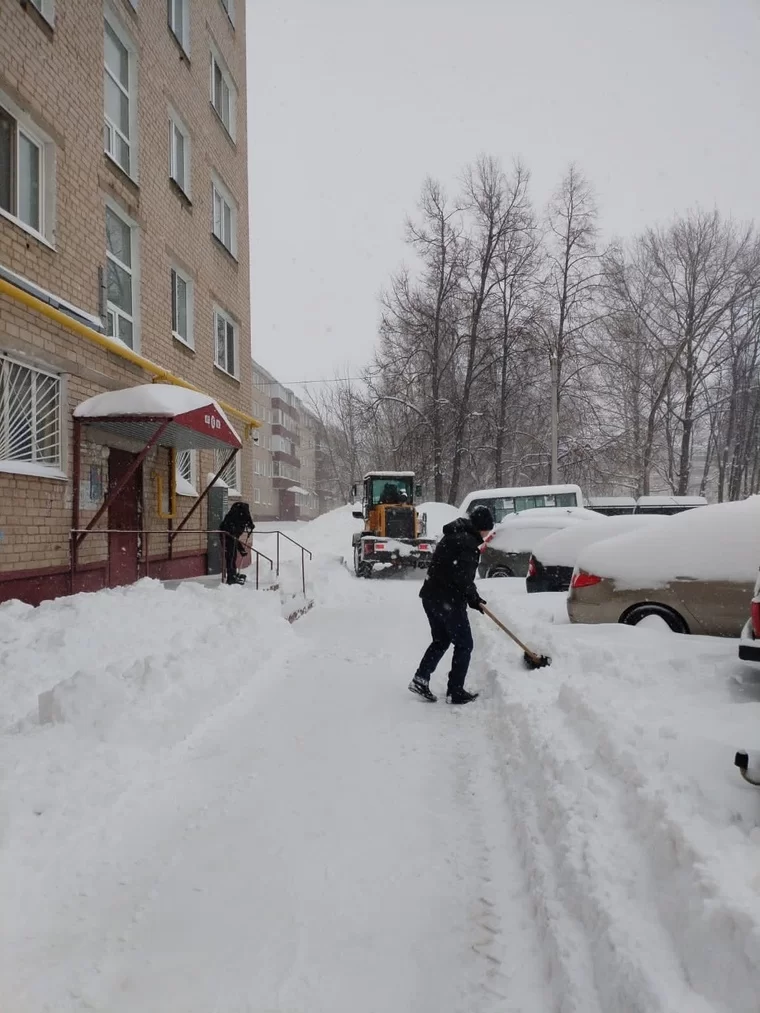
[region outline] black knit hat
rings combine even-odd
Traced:
[[[489,508],[483,505],[478,505],[469,514],[470,520],[474,528],[478,531],[491,531],[494,527],[494,518]]]

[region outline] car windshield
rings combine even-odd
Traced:
[[[371,486],[371,499],[373,504],[391,504],[405,502],[412,502],[413,496],[413,479],[409,477],[381,477],[372,479]]]

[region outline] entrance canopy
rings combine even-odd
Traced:
[[[238,450],[242,445],[240,438],[217,403],[209,395],[168,384],[147,384],[99,394],[83,402],[74,410],[74,417],[86,424],[95,425],[102,430],[143,443],[157,441],[160,445],[180,450],[231,448]]]

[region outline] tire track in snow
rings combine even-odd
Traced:
[[[561,686],[556,707],[541,713],[507,699],[495,672],[490,673],[499,705],[497,721],[512,740],[512,758],[520,773],[505,778],[514,808],[523,816],[525,859],[538,880],[541,917],[561,975],[571,988],[565,1009],[580,1012],[593,1008],[612,1013],[757,1013],[756,959],[744,951],[748,942],[752,949],[757,940],[739,941],[737,946],[723,950],[724,929],[710,933],[710,921],[727,915],[719,908],[705,918],[711,899],[710,884],[705,881],[698,852],[685,841],[682,824],[668,818],[667,805],[643,780],[634,759],[617,750],[602,721],[573,687]],[[574,994],[580,981],[594,982],[595,1006]],[[725,960],[736,970],[731,997],[725,993],[725,971],[716,973]],[[575,939],[576,966],[567,965],[569,938]],[[736,914],[735,941],[748,920]]]

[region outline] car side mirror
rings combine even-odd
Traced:
[[[352,514],[353,518],[357,519],[362,520],[364,519],[363,512],[361,511],[352,511]]]

